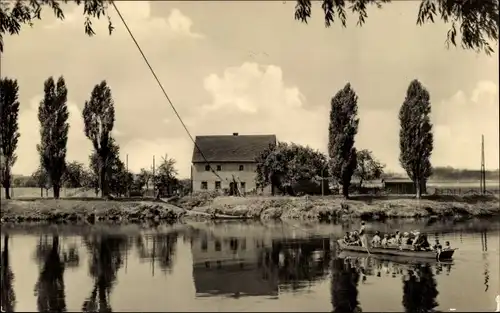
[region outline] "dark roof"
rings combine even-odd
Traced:
[[[206,161],[195,146],[193,152],[192,163],[215,162],[254,162],[261,152],[268,148],[270,144],[276,144],[276,135],[215,135],[213,136],[196,136],[195,140],[197,145],[202,152],[206,159]]]

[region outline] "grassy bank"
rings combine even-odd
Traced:
[[[182,218],[191,219],[274,219],[322,221],[331,221],[337,219],[361,218],[366,219],[440,217],[475,217],[500,215],[499,200],[497,196],[432,196],[419,200],[414,199],[409,196],[378,197],[368,196],[360,196],[347,200],[336,196],[320,197],[259,197],[255,196],[241,197],[218,197],[213,194],[199,194],[182,198],[171,204],[163,202],[127,199],[105,200],[93,198],[35,199],[1,200],[1,223],[40,222],[80,222],[91,223],[106,221],[115,223],[122,222],[140,223],[165,221],[174,222]]]
[[[327,197],[221,197],[209,198],[206,195],[183,199],[176,204],[188,210],[212,214],[219,214],[239,216],[246,216],[250,218],[271,219],[292,219],[329,221],[339,218],[356,218],[373,219],[394,218],[445,217],[492,216],[500,214],[499,201],[498,196],[431,196],[418,200],[408,196],[379,197],[367,196],[360,196],[347,200],[340,197],[331,196]]]
[[[120,222],[177,221],[186,211],[168,203],[150,201],[114,200],[88,199],[77,198],[75,199],[61,199],[57,200],[51,199],[9,200],[2,199],[0,216],[2,223],[37,222],[80,222],[93,223],[101,221]]]

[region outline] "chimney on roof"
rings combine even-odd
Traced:
[[[234,134],[233,132],[233,136],[238,136],[239,134],[235,132]]]

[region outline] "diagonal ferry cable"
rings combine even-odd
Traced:
[[[164,88],[155,72],[152,67],[137,41],[131,31],[129,27],[121,13],[117,7],[114,1],[110,1],[130,36],[140,53],[142,57],[156,81],[175,114],[179,120],[183,127],[186,132],[205,162],[209,167],[212,173],[216,176],[222,181],[224,180],[220,176],[212,167],[192,136],[187,127],[180,116],[171,100]]]

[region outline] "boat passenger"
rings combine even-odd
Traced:
[[[387,247],[388,241],[388,234],[384,234],[384,237],[381,242],[381,245],[385,247],[386,245]]]
[[[400,244],[401,242],[401,235],[399,231],[397,230],[395,233],[395,239],[397,244]]]
[[[360,241],[361,246],[365,247],[368,246],[368,238],[366,237],[365,224],[365,223],[366,222],[362,221],[359,233]]]
[[[396,239],[396,236],[394,235],[390,235],[388,240],[387,243],[389,245],[397,245],[398,243]]]
[[[351,246],[352,245],[360,245],[360,240],[359,235],[357,231],[356,231],[352,232]]]
[[[421,234],[418,232],[417,231],[415,240],[413,241],[413,245],[416,251],[417,250],[425,250],[431,247],[430,246],[430,245],[427,239],[427,238],[426,234]]]
[[[401,240],[401,244],[404,245],[408,245],[409,243],[408,244],[409,238],[410,240],[409,234],[408,232],[404,232],[400,240]]]
[[[374,236],[373,237],[371,241],[372,246],[379,246],[381,244],[381,240],[380,233],[379,231],[376,231]]]
[[[451,246],[449,241],[446,241],[445,244],[445,248],[444,246],[443,250],[451,250]]]
[[[349,232],[346,232],[344,237],[343,239],[344,243],[348,245],[350,243],[351,237],[351,236]]]
[[[442,247],[438,239],[437,240],[436,238],[435,243],[432,248],[434,248],[432,249],[438,251],[442,249]]]

